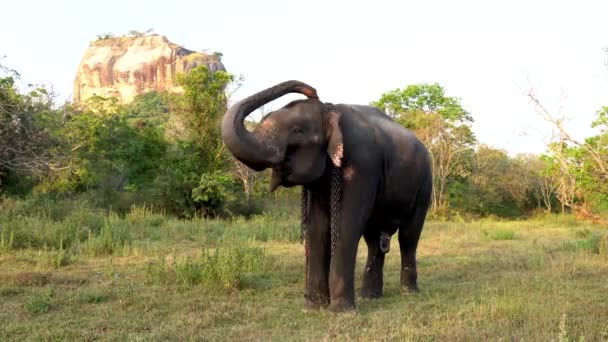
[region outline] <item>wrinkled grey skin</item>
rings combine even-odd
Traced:
[[[384,255],[389,250],[390,236],[399,231],[398,235],[401,255],[401,286],[417,291],[416,249],[429,205],[432,188],[432,180],[429,156],[425,147],[414,135],[375,107],[342,104],[330,106],[319,101],[315,89],[299,81],[288,81],[262,91],[242,100],[227,111],[223,119],[222,132],[224,143],[236,158],[254,170],[272,169],[271,191],[280,185],[287,187],[298,185],[303,187],[303,223],[307,258],[305,299],[307,308],[317,308],[328,305],[331,311],[344,311],[355,309],[354,273],[358,243],[362,235],[367,244],[368,254],[360,296],[370,298],[382,296]],[[306,95],[308,99],[295,101],[267,115],[253,132],[246,131],[243,121],[253,110],[285,94],[294,92]],[[330,241],[333,233],[336,237],[333,249]]]

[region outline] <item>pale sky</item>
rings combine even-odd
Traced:
[[[449,1],[329,1],[242,0],[190,1],[133,1],[3,0],[0,10],[0,56],[6,56],[0,63],[19,71],[24,82],[52,85],[62,99],[71,98],[73,82],[78,64],[90,41],[104,33],[125,34],[132,30],[143,31],[150,28],[174,42],[190,49],[222,52],[224,64],[230,73],[244,76],[245,83],[233,96],[233,101],[285,80],[294,79],[303,81],[317,88],[321,100],[328,102],[366,104],[379,98],[382,93],[416,83],[438,83],[445,88],[447,95],[460,97],[464,106],[474,117],[473,128],[480,142],[515,153],[521,152],[542,153],[550,131],[550,125],[542,121],[522,94],[521,88],[535,87],[542,101],[553,111],[562,110],[570,120],[566,126],[580,139],[592,133],[589,127],[597,110],[608,103],[608,71],[604,49],[608,47],[608,1],[520,1]],[[270,105],[275,108],[294,98],[289,96]]]

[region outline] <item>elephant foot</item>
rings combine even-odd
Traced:
[[[406,266],[402,269],[401,276],[401,288],[406,290],[410,292],[419,292],[419,290],[417,284],[417,273],[415,268]]]
[[[383,278],[382,269],[379,267],[367,267],[364,273],[363,277],[362,286],[359,292],[360,296],[364,298],[378,298],[382,296],[383,292]]]
[[[321,308],[328,306],[329,302],[329,299],[323,296],[315,296],[310,294],[306,294],[305,297],[304,310],[307,311],[316,311],[320,309]]]
[[[360,289],[359,293],[361,297],[370,299],[375,298],[380,298],[383,293],[383,280],[381,275],[366,272],[364,275],[363,280],[362,288]]]
[[[365,287],[361,288],[359,293],[362,298],[371,299],[376,299],[382,297],[382,289],[375,288],[371,287]]]
[[[417,284],[413,283],[415,284],[402,284],[401,287],[401,292],[404,293],[416,293],[420,292],[419,288],[418,288]]]
[[[306,301],[305,299],[303,311],[305,312],[318,311],[322,308],[327,306],[328,304],[327,302],[323,302],[313,301],[307,299]]]
[[[346,313],[350,312],[355,313],[356,311],[356,307],[354,303],[354,301],[342,300],[332,300],[328,308],[329,311],[335,313]]]

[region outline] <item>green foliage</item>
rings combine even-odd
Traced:
[[[478,148],[472,160],[472,167],[471,174],[467,178],[467,187],[468,193],[461,192],[452,196],[457,201],[449,202],[455,207],[481,216],[494,215],[505,217],[520,217],[538,207],[541,199],[537,196],[541,196],[534,190],[540,186],[538,176],[539,161],[537,157],[525,157],[521,156],[514,158],[509,157],[505,151],[482,145]],[[456,197],[459,195],[469,196],[469,201],[465,203],[464,199]]]
[[[299,203],[297,189],[282,189],[272,195],[267,192],[268,173],[255,173],[235,161],[222,144],[220,122],[227,105],[226,88],[238,80],[224,71],[212,72],[202,65],[177,78],[184,93],[174,94],[153,91],[139,95],[130,104],[121,104],[114,98],[92,97],[86,104],[54,106],[52,93],[43,88],[29,86],[26,91],[19,91],[19,73],[0,65],[0,169],[0,206],[18,196],[26,199],[10,210],[10,218],[0,216],[0,251],[39,247],[49,253],[49,263],[59,267],[69,262],[76,248],[86,248],[90,254],[108,254],[131,248],[131,237],[123,239],[119,227],[108,230],[105,213],[97,212],[97,208],[127,216],[131,226],[137,229],[146,224],[157,228],[166,223],[164,214],[188,219],[244,216],[252,219],[241,225],[251,224],[257,227],[255,231],[243,230],[244,234],[257,240],[276,239],[297,240],[297,230],[289,220],[284,226],[257,224],[267,216],[260,216],[264,211],[297,212]],[[439,219],[467,219],[480,216],[519,217],[561,211],[575,211],[596,219],[596,213],[608,214],[608,184],[605,180],[608,161],[608,107],[601,108],[592,124],[599,132],[578,145],[565,140],[551,145],[545,156],[509,156],[503,151],[486,146],[478,146],[471,127],[473,117],[462,106],[459,98],[446,96],[444,88],[435,83],[411,85],[385,93],[373,104],[387,111],[396,121],[416,134],[428,148],[432,156],[434,184],[432,217]],[[163,233],[158,228],[141,233],[160,238]],[[223,230],[211,233],[223,237],[232,234]],[[44,228],[32,234],[36,226]],[[148,34],[134,31],[132,35]],[[105,40],[112,35],[98,37]]]
[[[250,219],[238,218],[231,220],[203,219],[181,220],[146,207],[135,206],[121,218],[113,212],[105,212],[84,207],[78,207],[75,201],[63,204],[58,202],[58,206],[72,207],[73,211],[54,218],[44,210],[33,208],[25,201],[16,201],[0,210],[0,254],[6,254],[17,251],[37,250],[43,262],[41,266],[59,269],[74,262],[81,257],[115,255],[122,256],[140,252],[143,246],[159,241],[198,241],[208,246],[216,246],[227,241],[237,241],[241,244],[251,241],[299,241],[299,223],[293,214],[276,214],[254,215]]]
[[[85,254],[96,256],[109,255],[115,254],[126,249],[130,246],[132,239],[130,228],[130,225],[125,221],[121,219],[114,214],[110,214],[105,220],[104,224],[98,234],[89,231],[89,236],[83,247]]]
[[[546,164],[544,174],[552,180],[556,196],[560,203],[563,211],[571,210],[587,218],[597,221],[605,221],[608,215],[608,170],[608,108],[603,106],[597,113],[597,118],[592,122],[591,126],[599,129],[598,134],[587,138],[582,142],[572,139],[561,127],[559,138],[548,145],[548,153],[543,158]]]
[[[88,291],[81,293],[79,296],[79,300],[84,303],[93,304],[97,304],[105,302],[108,300],[108,296],[98,291]]]
[[[114,98],[92,97],[81,107],[67,105],[55,112],[50,110],[50,101],[44,101],[42,89],[25,96],[17,92],[13,77],[1,78],[3,108],[15,108],[14,113],[32,112],[31,117],[47,135],[47,143],[38,149],[37,144],[23,145],[23,152],[51,158],[53,167],[45,169],[46,174],[38,179],[31,177],[39,174],[40,168],[19,173],[11,164],[17,159],[2,152],[2,148],[10,146],[9,142],[18,140],[18,136],[5,137],[6,143],[1,143],[4,136],[0,133],[0,191],[30,193],[40,199],[59,200],[65,198],[81,198],[93,206],[124,213],[133,205],[150,205],[182,217],[204,216],[229,213],[222,209],[227,201],[238,198],[230,193],[239,190],[227,178],[231,157],[223,148],[219,123],[226,106],[225,88],[234,78],[225,72],[210,72],[203,65],[177,78],[184,91],[183,95],[151,92],[137,96],[132,103],[123,106]],[[12,114],[1,118],[15,121]],[[26,132],[31,135],[34,125]],[[218,184],[230,185],[217,188]],[[19,159],[32,165],[29,160]],[[41,166],[49,166],[45,161]]]
[[[432,84],[418,84],[410,85],[402,89],[397,89],[383,94],[379,100],[371,103],[372,105],[384,110],[390,115],[394,117],[402,117],[404,112],[412,112],[437,113],[444,119],[451,122],[472,122],[473,120],[470,114],[462,107],[458,98],[445,96],[445,91],[438,83]]]
[[[602,133],[606,133],[606,129],[608,128],[608,106],[604,106],[599,110],[596,112],[597,118],[593,121],[591,127],[595,128],[599,127],[602,129]]]
[[[98,255],[112,254],[128,248],[131,242],[131,226],[128,221],[121,219],[114,213],[106,214],[94,211],[89,208],[75,206],[71,203],[72,211],[64,216],[54,219],[44,211],[36,212],[25,203],[0,211],[0,250],[38,249],[47,250],[50,265],[57,268],[67,265],[71,262],[73,253],[82,250],[85,254]],[[23,210],[32,210],[31,212]]]
[[[6,77],[0,77],[0,194],[8,190],[13,194],[21,195],[30,189],[35,179],[45,176],[53,165],[52,156],[56,141],[53,134],[56,130],[59,122],[57,112],[53,109],[52,95],[44,88],[40,87],[34,88],[30,85],[27,94],[20,94],[16,81],[20,78],[18,73],[0,65],[0,72],[7,73]]]
[[[566,241],[562,242],[562,243],[559,249],[563,251],[575,252],[579,252],[581,251],[592,254],[608,255],[608,234],[596,234],[587,233],[583,236],[576,236],[580,239]]]
[[[66,266],[72,262],[72,257],[70,251],[66,249],[61,246],[58,250],[52,249],[48,254],[48,262],[53,268],[58,269],[62,267]]]
[[[198,154],[198,158],[202,158],[203,171],[222,170],[226,165],[228,155],[223,149],[220,125],[221,118],[227,107],[226,87],[234,80],[234,76],[222,71],[211,72],[206,66],[202,65],[195,68],[188,73],[178,75],[177,82],[184,90],[184,96],[175,97],[172,104],[174,113],[178,116],[185,128],[185,137],[179,139],[190,142]]]
[[[172,117],[176,123],[169,134],[172,143],[167,150],[154,183],[160,194],[160,206],[183,217],[192,217],[196,215],[213,216],[217,214],[227,198],[232,197],[229,193],[233,188],[225,175],[232,158],[224,148],[221,139],[220,120],[226,109],[226,98],[225,89],[235,77],[223,71],[212,72],[202,65],[187,73],[178,76],[178,84],[184,88],[184,94],[171,96],[169,103]]]
[[[50,309],[52,304],[53,291],[51,289],[36,293],[32,296],[27,299],[24,306],[27,312],[32,315],[39,315],[47,313]]]
[[[212,173],[204,173],[201,177],[198,186],[192,190],[192,197],[196,206],[201,208],[203,217],[212,217],[217,216],[218,212],[228,199],[229,190],[233,183],[233,179],[229,175],[216,171]]]
[[[512,229],[494,229],[490,230],[482,229],[482,231],[483,235],[488,236],[490,239],[495,240],[513,240],[515,237],[515,231]]]
[[[28,269],[28,265],[44,255],[35,250],[18,250],[2,256],[2,273],[0,277],[1,339],[10,341],[62,339],[141,340],[169,339],[190,340],[284,340],[287,326],[293,340],[376,340],[378,336],[393,340],[498,340],[508,335],[523,340],[555,340],[562,338],[604,341],[608,335],[603,317],[606,311],[605,276],[608,271],[608,252],[590,252],[586,249],[562,250],[562,242],[582,240],[594,235],[606,236],[603,226],[582,222],[573,216],[548,214],[541,219],[525,220],[498,220],[489,218],[463,223],[428,221],[422,237],[418,270],[421,291],[415,295],[399,292],[400,259],[398,253],[386,257],[383,297],[376,300],[357,300],[358,314],[337,316],[324,311],[303,312],[304,264],[303,246],[297,241],[236,242],[224,234],[214,235],[213,240],[205,240],[207,236],[222,231],[251,236],[247,222],[219,220],[179,220],[169,217],[158,226],[145,226],[142,222],[153,218],[151,210],[139,208],[129,220],[137,242],[152,244],[138,253],[121,256],[90,257],[81,254],[75,266],[36,272]],[[510,230],[516,232],[513,240],[495,240],[478,233],[482,230]],[[266,225],[280,227],[288,219],[297,229],[298,215],[265,217]],[[35,297],[42,298],[42,310],[26,310],[25,304]],[[357,275],[364,271],[366,254],[357,255]],[[249,257],[228,257],[228,249],[238,247]],[[164,232],[160,240],[149,241],[139,236],[152,236],[160,231]],[[205,278],[211,268],[226,276]],[[248,260],[242,263],[251,265],[235,269],[233,260]],[[218,262],[208,261],[203,255],[217,255]],[[176,265],[181,266],[178,279]],[[362,280],[357,276],[356,287]],[[250,248],[258,252],[244,252]]]
[[[115,37],[116,36],[112,33],[108,33],[110,32],[106,33],[100,34],[96,36],[97,40],[97,41],[111,39]]]
[[[101,207],[125,211],[148,192],[149,187],[156,179],[167,149],[167,145],[160,128],[145,125],[135,126],[129,124],[125,108],[119,105],[115,99],[96,97],[91,99],[83,110],[74,110],[60,131],[65,143],[66,166],[57,172],[36,187],[35,193],[39,195],[48,195],[58,197],[73,196],[80,193],[89,193],[93,202]]]
[[[125,114],[128,119],[132,121],[135,127],[140,128],[150,125],[156,127],[165,127],[170,117],[170,98],[169,94],[155,91],[151,91],[136,96],[130,104],[125,107]]]
[[[228,241],[223,243],[223,247],[211,250],[203,248],[200,255],[196,258],[189,257],[179,260],[174,260],[167,266],[167,260],[161,258],[148,264],[147,271],[147,282],[153,284],[166,284],[173,283],[184,286],[202,285],[213,289],[230,290],[240,288],[247,274],[260,274],[266,272],[269,266],[269,261],[265,253],[262,249],[238,241]]]

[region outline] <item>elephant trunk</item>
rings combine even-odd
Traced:
[[[240,101],[229,109],[224,116],[222,126],[222,138],[224,143],[233,155],[237,159],[256,171],[260,171],[277,164],[281,162],[282,156],[278,154],[279,149],[265,141],[246,129],[244,125],[244,119],[252,112],[263,105],[276,99],[288,93],[294,92],[303,94],[312,99],[318,99],[315,89],[304,83],[297,81],[287,81],[264,90],[248,97]]]

